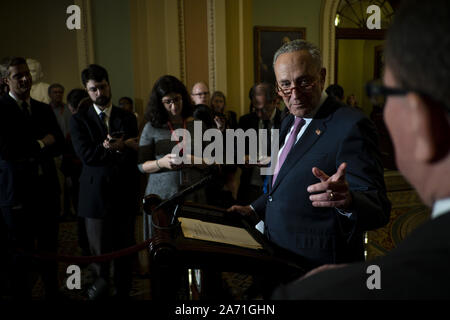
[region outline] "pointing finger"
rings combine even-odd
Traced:
[[[319,179],[323,182],[330,178],[330,177],[321,170],[316,167],[313,167],[312,170],[313,175]]]

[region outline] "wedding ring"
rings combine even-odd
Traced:
[[[334,193],[331,191],[329,194],[329,199],[330,201],[334,199],[335,197]]]

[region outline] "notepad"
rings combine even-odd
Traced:
[[[190,238],[228,244],[253,249],[263,249],[262,245],[255,240],[246,229],[225,225],[207,222],[195,219],[186,218],[180,217],[179,220],[181,223],[182,232],[186,238]]]

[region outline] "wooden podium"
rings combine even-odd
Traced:
[[[269,277],[275,275],[287,282],[304,274],[308,270],[300,257],[275,246],[265,239],[263,235],[243,217],[236,213],[231,213],[221,208],[186,202],[176,210],[177,217],[173,220],[173,213],[174,207],[154,210],[161,200],[157,195],[147,195],[144,200],[144,214],[147,214],[151,221],[151,228],[147,228],[146,238],[152,238],[149,248],[149,264],[151,279],[151,293],[152,299],[177,299],[180,291],[189,292],[188,269],[201,269],[204,275],[219,274],[223,272],[236,272]],[[228,244],[189,238],[184,236],[178,217],[190,218],[219,224],[244,228],[258,243],[262,245],[262,249],[252,249]],[[195,293],[194,298],[202,299],[214,296],[214,292],[220,284],[212,277],[202,277],[200,289],[196,286],[192,288]]]

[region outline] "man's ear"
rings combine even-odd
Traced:
[[[438,161],[447,154],[450,147],[450,143],[448,140],[449,125],[447,116],[443,108],[432,101],[416,93],[409,93],[407,96],[409,107],[410,105],[412,131],[413,131],[416,138],[414,149],[414,155],[417,160],[429,163]]]

